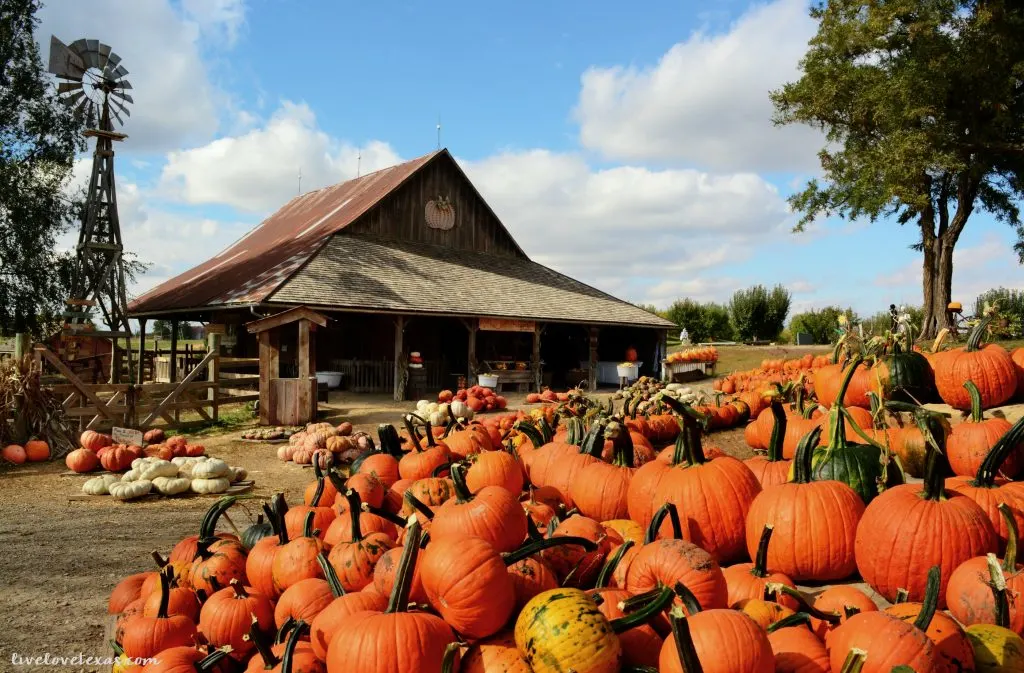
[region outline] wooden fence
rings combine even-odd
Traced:
[[[391,393],[394,388],[395,367],[394,360],[366,360],[336,359],[330,361],[330,369],[343,373],[342,387],[356,393]],[[451,385],[451,381],[446,386],[443,377],[444,363],[437,361],[428,361],[423,364],[427,374],[427,385],[432,390],[440,390]]]
[[[86,384],[45,346],[36,346],[35,353],[40,366],[50,367],[63,377],[63,382],[51,386],[62,397],[66,416],[81,429],[106,429],[114,425],[144,429],[154,427],[174,428],[190,421],[217,422],[221,406],[259,400],[259,394],[252,389],[258,386],[260,376],[239,372],[222,372],[222,368],[247,368],[258,365],[258,359],[225,358],[219,355],[221,335],[211,335],[208,353],[179,381],[166,383],[120,384]],[[182,412],[193,414],[197,417],[182,421]]]

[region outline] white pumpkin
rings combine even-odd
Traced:
[[[142,480],[127,482],[117,482],[108,486],[108,491],[113,498],[124,501],[136,499],[149,494],[153,486],[151,481]]]
[[[463,401],[457,399],[450,402],[450,408],[455,417],[467,420],[471,420],[474,413],[470,407]]]
[[[437,427],[446,425],[449,419],[447,409],[447,405],[440,405],[444,408],[440,408],[430,413],[427,418],[432,426]]]
[[[230,480],[226,477],[219,477],[215,478],[192,478],[190,486],[191,490],[195,493],[202,494],[212,494],[221,493],[227,490],[230,486]]]
[[[151,461],[151,457],[139,457],[141,458],[134,459],[130,465],[130,469],[136,469],[141,467],[145,465]]]
[[[125,482],[131,482],[139,480],[141,478],[142,470],[144,469],[144,465],[140,465],[137,467],[135,467],[126,472],[120,477],[120,481]]]
[[[143,466],[141,473],[140,479],[151,481],[158,477],[163,477],[176,478],[180,469],[169,461],[163,460],[158,460]]]
[[[230,482],[233,483],[247,479],[248,474],[246,468],[231,466],[229,469],[229,473],[228,477]]]
[[[107,474],[88,479],[83,485],[83,492],[90,495],[109,495],[108,486],[119,481],[118,475]]]
[[[227,463],[219,459],[213,458],[194,465],[191,472],[193,479],[211,479],[223,477],[227,477],[230,469]]]
[[[152,480],[153,488],[160,493],[164,495],[175,495],[186,492],[190,489],[191,484],[191,480],[187,478],[183,478],[162,476],[158,476]]]

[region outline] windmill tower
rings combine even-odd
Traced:
[[[131,329],[128,321],[122,241],[117,208],[114,165],[114,142],[121,142],[128,136],[114,131],[114,121],[121,125],[130,114],[127,105],[133,103],[132,97],[125,92],[133,87],[125,77],[129,72],[120,64],[121,59],[109,46],[93,39],[80,39],[67,46],[55,37],[51,37],[48,71],[60,79],[58,94],[63,103],[69,106],[86,120],[86,138],[96,138],[91,175],[87,191],[86,205],[78,239],[71,295],[67,302],[64,335],[72,340],[83,337],[111,338],[115,346],[120,338],[125,338],[129,380],[135,380],[131,352]],[[91,320],[97,307],[109,331],[95,331]],[[116,368],[112,357],[112,377]]]

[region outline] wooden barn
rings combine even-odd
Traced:
[[[329,317],[328,325],[317,329],[315,363],[317,372],[341,372],[343,388],[359,392],[394,392],[396,399],[424,396],[485,374],[498,375],[500,386],[532,390],[543,384],[559,389],[583,383],[591,388],[617,382],[615,367],[631,348],[637,351],[641,374],[659,373],[670,322],[530,260],[446,149],[293,199],[234,244],[198,266],[154,288],[131,303],[128,312],[142,324],[151,319],[199,321],[223,331],[224,355],[251,358],[258,354],[257,338],[245,329],[247,322],[302,305]],[[280,366],[283,373],[294,369],[297,333],[281,335]]]

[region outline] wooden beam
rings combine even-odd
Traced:
[[[211,357],[207,370],[208,374],[207,379],[212,385],[207,392],[207,398],[212,409],[212,419],[215,423],[219,418],[219,405],[218,401],[219,393],[220,363],[220,353],[222,334],[208,334],[208,357]]]
[[[407,365],[404,361],[404,344],[403,346],[405,321],[404,316],[397,316],[394,321],[395,325],[394,342],[394,374],[393,397],[394,401],[402,401],[405,396],[405,376]]]
[[[96,406],[98,411],[109,420],[116,421],[107,408],[105,403],[97,397],[95,393],[87,386],[57,357],[44,346],[40,346],[35,349],[36,356],[41,357],[46,359],[51,364],[85,397]]]
[[[174,401],[182,391],[186,389],[188,384],[197,377],[202,368],[208,365],[215,357],[215,352],[208,352],[206,356],[175,388],[140,425],[147,426],[158,416],[160,416],[164,409]]]
[[[466,325],[469,331],[468,338],[468,360],[467,385],[474,385],[478,364],[476,352],[478,329],[477,323],[473,322]]]
[[[246,328],[249,333],[259,333],[301,320],[307,320],[321,327],[326,327],[328,318],[322,314],[304,306],[300,306],[268,317],[247,323]]]
[[[310,355],[312,334],[309,321],[301,320],[298,326],[298,337],[297,352],[298,378],[303,379],[307,379],[315,373],[311,369]]]
[[[597,388],[598,349],[598,337],[599,329],[596,327],[589,327],[589,348],[588,371],[588,388],[590,392],[595,392]]]
[[[147,320],[143,318],[139,320],[139,335],[140,339],[138,349],[138,367],[136,383],[140,385],[144,382],[145,374],[145,356],[146,326]]]
[[[531,363],[534,373],[534,390],[540,391],[542,384],[541,359],[541,339],[542,329],[540,325],[536,323],[533,335],[532,356]]]
[[[31,352],[31,336],[27,333],[19,333],[15,335],[14,348],[14,357],[19,363],[23,357]]]
[[[177,377],[177,353],[178,341],[179,323],[178,319],[172,319],[171,324],[171,330],[170,363],[169,372],[170,382],[175,382]]]

